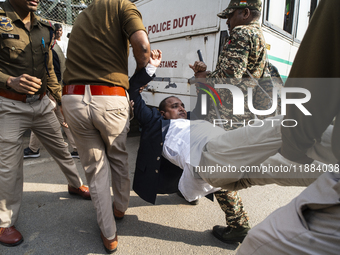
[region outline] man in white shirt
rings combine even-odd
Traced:
[[[58,45],[61,49],[66,59],[67,55],[67,42],[62,40],[61,38],[63,33],[63,29],[61,24],[57,23],[54,24],[55,30],[55,38]]]
[[[283,116],[278,116],[266,119],[256,124],[230,131],[226,131],[206,121],[200,120],[188,120],[184,105],[180,99],[172,96],[165,99],[161,102],[159,110],[148,108],[139,93],[138,88],[151,80],[161,59],[161,51],[153,50],[149,65],[137,73],[130,80],[130,98],[135,102],[134,109],[134,114],[142,126],[141,143],[138,153],[134,183],[134,190],[145,200],[154,204],[159,184],[166,177],[162,176],[167,170],[162,167],[162,161],[166,160],[184,170],[179,177],[178,188],[186,199],[190,202],[215,191],[221,187],[230,190],[236,190],[246,188],[255,185],[262,185],[274,183],[286,186],[307,186],[324,172],[330,171],[329,166],[319,162],[336,163],[336,159],[331,156],[330,137],[332,126],[327,129],[320,143],[316,143],[308,152],[309,157],[315,159],[309,167],[285,159],[278,152],[282,142],[280,129]],[[321,169],[321,171],[310,171],[311,167]],[[173,180],[168,179],[169,182],[174,183]]]

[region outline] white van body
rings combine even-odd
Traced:
[[[201,50],[203,58],[209,70],[214,70],[217,62],[219,53],[229,34],[225,19],[218,18],[216,14],[227,8],[230,0],[141,0],[134,2],[143,16],[143,23],[148,33],[152,49],[161,49],[163,53],[162,62],[156,73],[157,77],[142,93],[143,98],[149,106],[158,106],[161,100],[170,95],[176,95],[183,101],[186,106],[193,106],[192,100],[195,96],[195,90],[191,89],[187,80],[193,76],[193,72],[188,66],[198,60],[197,50]],[[310,16],[317,4],[317,0],[263,0],[262,15],[260,19],[267,46],[269,61],[277,67],[282,77],[287,77],[301,40],[308,25]],[[129,65],[129,76],[133,75],[136,66],[132,51],[130,48]],[[285,30],[287,15],[291,15],[291,33]],[[288,12],[288,8],[293,8]]]

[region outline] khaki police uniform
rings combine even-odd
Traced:
[[[70,186],[77,188],[82,185],[76,166],[64,142],[60,129],[60,125],[55,115],[52,111],[53,107],[45,93],[47,86],[58,103],[61,99],[61,88],[53,71],[52,54],[49,48],[51,26],[49,22],[41,19],[32,13],[32,29],[28,31],[21,20],[8,1],[0,4],[0,42],[1,46],[0,57],[0,227],[9,227],[14,225],[18,217],[23,189],[23,134],[28,128],[34,132],[50,154],[56,161],[65,175]],[[6,87],[6,81],[11,76],[16,77],[24,74],[28,74],[41,79],[42,83],[41,89],[36,94],[36,98],[32,100],[26,96]]]
[[[281,152],[284,157],[293,161],[305,156],[308,149],[319,141],[322,135],[335,116],[337,117],[332,134],[332,151],[339,163],[340,159],[340,149],[339,145],[340,137],[340,102],[339,98],[340,92],[340,39],[339,35],[340,17],[340,6],[337,0],[326,0],[320,2],[312,18],[294,61],[290,74],[286,83],[286,87],[303,87],[311,92],[311,100],[303,105],[313,116],[306,116],[294,106],[288,105],[285,119],[295,119],[299,124],[293,128],[281,127],[282,137],[282,143]],[[251,230],[239,249],[237,254],[309,254],[339,254],[340,246],[340,175],[338,171],[330,173],[325,173],[289,204],[275,211],[261,223]],[[333,165],[335,170],[340,166]],[[297,94],[293,93],[290,98]]]
[[[130,192],[130,181],[127,161],[128,157],[125,144],[129,127],[130,111],[129,100],[125,91],[128,87],[128,61],[129,37],[138,30],[145,30],[142,22],[141,15],[133,3],[126,0],[103,0],[95,1],[77,17],[70,36],[64,78],[63,109],[67,122],[70,127],[76,143],[81,162],[84,168],[93,202],[97,212],[97,221],[104,237],[111,240],[116,236],[116,226],[113,213],[109,179],[109,173],[111,173],[115,209],[125,213],[128,207]]]
[[[287,119],[294,119],[300,124],[294,128],[282,128],[283,144],[281,150],[283,155],[290,160],[294,160],[304,156],[307,149],[313,145],[315,141],[319,141],[322,133],[333,120],[335,116],[337,119],[335,127],[338,132],[333,132],[334,139],[333,148],[333,152],[340,162],[340,145],[339,141],[340,137],[340,115],[340,102],[339,98],[340,92],[340,50],[339,45],[340,39],[338,33],[337,27],[340,23],[340,19],[336,11],[339,11],[339,4],[335,1],[329,1],[333,3],[322,3],[327,1],[323,1],[318,7],[313,17],[296,56],[285,87],[299,87],[306,88],[311,94],[311,98],[309,102],[303,104],[306,109],[313,115],[311,116],[305,116],[296,106],[287,104]],[[300,96],[296,93],[289,98],[299,97]],[[316,15],[322,12],[322,15]],[[332,17],[333,21],[328,17]]]
[[[60,68],[61,80],[58,82],[62,85],[63,76],[63,72],[64,72],[66,67],[65,64],[65,57],[60,47],[55,40],[52,44],[53,60],[59,62],[58,65]],[[54,112],[55,113],[60,124],[68,139],[68,140],[71,150],[75,151],[77,150],[73,137],[69,128],[64,126],[65,120],[63,115],[60,110],[60,106],[57,104],[55,109]],[[33,132],[31,132],[30,142],[29,143],[29,147],[33,152],[37,152],[40,148],[41,144],[39,140]],[[56,68],[56,66],[54,63],[54,68]],[[55,57],[54,53],[55,55],[56,53],[57,57]]]

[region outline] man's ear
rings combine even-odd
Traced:
[[[251,16],[251,12],[249,8],[245,8],[243,12],[243,19],[246,20]]]
[[[160,111],[161,115],[165,118],[165,111]]]

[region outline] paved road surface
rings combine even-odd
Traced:
[[[24,235],[24,242],[16,247],[5,247],[0,245],[0,255],[47,255],[52,254],[61,255],[106,254],[100,236],[100,231],[97,225],[95,211],[91,202],[68,194],[66,180],[56,164],[43,147],[40,158],[34,159],[24,159],[24,192],[20,215],[16,227]],[[226,244],[214,238],[211,232],[212,226],[225,224],[224,216],[218,205],[217,201],[212,202],[205,198],[201,200],[199,205],[193,207],[175,194],[159,196],[156,206],[143,201],[132,190],[129,208],[125,217],[122,221],[117,223],[119,243],[116,255],[142,254],[183,254],[187,255],[192,254],[235,254],[238,245]],[[274,185],[268,185],[264,187],[254,187],[241,191],[241,195],[253,226],[257,224],[278,207],[284,205],[301,192],[304,188],[286,187],[281,187]],[[133,177],[135,159],[139,141],[139,137],[128,137],[129,160],[131,177]],[[76,163],[84,182],[86,182],[79,159],[74,159]],[[26,146],[29,138],[25,138]]]

